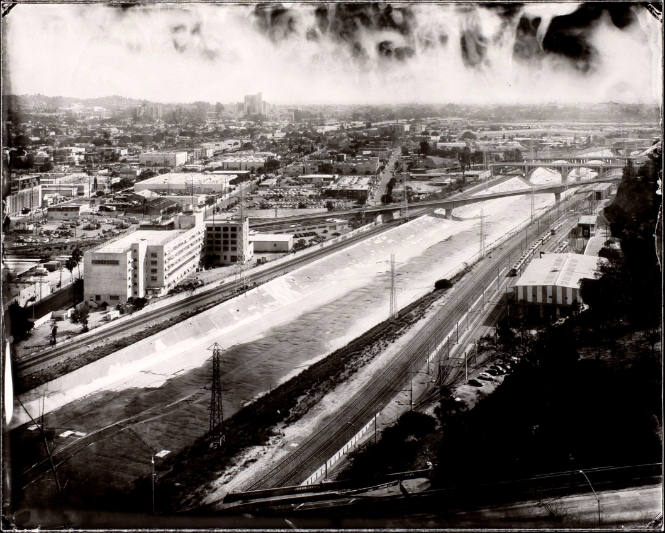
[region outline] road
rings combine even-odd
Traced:
[[[422,367],[434,346],[438,346],[465,316],[470,305],[482,297],[486,289],[504,275],[525,247],[525,241],[530,243],[540,236],[537,232],[538,224],[535,219],[525,230],[510,238],[477,264],[473,271],[465,276],[451,290],[451,303],[444,305],[416,335],[408,346],[404,349],[371,381],[353,396],[331,417],[322,423],[317,430],[296,449],[287,455],[247,487],[248,490],[297,485],[304,481],[329,458],[340,449],[394,397],[396,391],[404,388],[413,369]],[[570,200],[563,203],[568,207]]]
[[[380,180],[375,189],[367,201],[367,205],[381,205],[381,198],[385,192],[387,184],[393,176],[394,165],[398,158],[401,152],[401,146],[397,146],[396,148],[392,149],[391,154],[380,176]]]
[[[224,286],[214,286],[187,298],[159,308],[145,314],[121,321],[96,333],[80,338],[75,338],[54,348],[23,358],[16,362],[16,371],[23,376],[31,374],[62,360],[89,352],[104,345],[114,338],[123,338],[142,331],[154,323],[166,321],[192,309],[203,310],[238,295],[239,288],[228,284]],[[250,286],[261,284],[355,243],[388,230],[402,221],[391,221],[354,236],[348,239],[302,256],[294,256],[292,261],[263,269],[255,273],[248,271],[245,276],[245,283]]]

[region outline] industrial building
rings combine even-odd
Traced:
[[[174,151],[170,152],[147,152],[139,155],[139,163],[144,166],[149,167],[163,167],[174,168],[186,164],[187,162],[188,155],[186,151]]]
[[[17,215],[21,214],[23,210],[31,210],[39,208],[42,206],[42,189],[41,185],[34,185],[15,192],[7,196],[4,201],[5,205],[3,211],[9,215]]]
[[[264,233],[253,233],[249,235],[249,240],[252,244],[254,253],[262,253],[277,252],[281,253],[290,252],[293,248],[294,240],[292,234]]]
[[[215,265],[224,265],[236,263],[243,263],[249,260],[253,255],[253,246],[250,242],[249,237],[249,223],[248,219],[243,217],[243,222],[239,219],[223,218],[219,218],[205,221],[205,228],[206,237],[205,246],[205,255],[209,258],[211,263]]]
[[[187,213],[178,216],[174,221],[173,229],[158,230],[150,229],[142,229],[108,243],[96,250],[88,251],[84,254],[84,298],[99,303],[116,304],[125,302],[130,298],[159,296],[164,294],[199,266],[202,255],[205,228],[202,213]]]
[[[546,313],[558,315],[563,311],[569,310],[575,302],[582,302],[579,292],[581,280],[586,278],[593,279],[598,269],[598,263],[602,260],[595,256],[570,253],[552,253],[532,260],[514,286],[515,299],[518,303],[538,310],[541,316]]]
[[[263,167],[268,160],[274,159],[275,154],[267,153],[255,153],[251,154],[245,154],[227,155],[215,161],[214,164],[216,168],[221,168],[225,170],[233,170],[256,171],[256,169]]]
[[[89,205],[70,205],[49,206],[47,210],[47,218],[50,220],[75,220],[83,214],[90,211]]]
[[[371,184],[371,178],[367,176],[342,176],[336,180],[323,188],[323,194],[325,197],[346,199],[357,200],[360,204],[366,202]]]
[[[231,180],[237,177],[235,174],[189,173],[170,172],[141,181],[134,184],[134,190],[137,194],[142,191],[150,191],[161,194],[172,195],[223,194],[229,190]]]

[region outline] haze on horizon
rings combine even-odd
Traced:
[[[625,102],[658,104],[662,101],[661,26],[645,9],[633,5],[623,14],[576,4],[550,3],[487,9],[474,4],[460,5],[329,5],[254,6],[195,4],[154,4],[125,9],[103,5],[17,5],[6,17],[5,94],[36,94],[88,98],[115,95],[168,103],[197,101],[240,102],[244,94],[262,92],[266,101],[277,104],[346,104],[427,103],[508,104]]]

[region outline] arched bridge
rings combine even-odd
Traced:
[[[560,201],[561,194],[568,189],[585,186],[590,184],[616,182],[620,180],[621,176],[614,176],[563,184],[526,187],[525,188],[511,191],[480,194],[473,196],[459,197],[455,199],[446,199],[426,200],[414,202],[408,204],[409,209],[436,208],[443,208],[446,212],[446,216],[451,216],[453,209],[466,205],[494,199],[534,193],[535,194],[554,193],[556,202]],[[305,215],[299,215],[288,217],[264,219],[250,219],[250,228],[258,228],[319,219],[335,218],[349,216],[376,214],[399,211],[404,208],[403,202],[385,205]]]
[[[529,160],[518,162],[512,162],[490,163],[489,168],[493,176],[498,169],[504,168],[521,170],[525,178],[530,181],[535,170],[539,168],[547,168],[557,170],[560,174],[564,183],[568,181],[568,175],[572,169],[583,168],[594,170],[598,173],[598,177],[606,177],[612,170],[624,168],[626,158],[619,158],[615,157],[607,158],[590,158],[571,158],[571,160],[565,161],[560,159],[556,160],[548,158]]]

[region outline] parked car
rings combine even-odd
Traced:
[[[475,379],[472,379],[467,382],[467,383],[472,386],[477,387],[482,387],[483,385],[484,384],[480,382]]]

